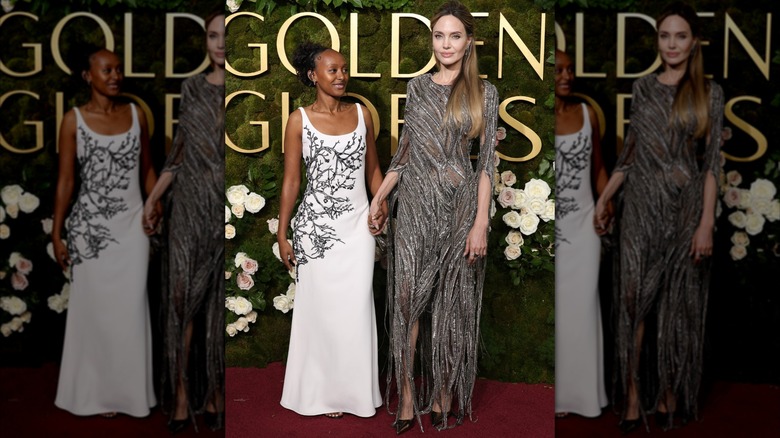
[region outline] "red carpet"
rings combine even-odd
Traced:
[[[166,425],[168,417],[157,408],[153,409],[150,415],[144,418],[138,418],[122,415],[108,420],[99,416],[79,417],[58,408],[54,405],[59,370],[57,363],[49,363],[37,368],[0,368],[0,437],[7,438],[71,437],[86,438],[138,438],[171,437]],[[224,436],[224,431],[213,432],[203,424],[202,418],[198,418],[198,433],[190,426],[176,437],[187,438],[191,437],[208,438]]]
[[[607,438],[612,437],[641,438],[650,436],[668,438],[719,438],[748,437],[753,438],[780,437],[780,387],[771,385],[758,385],[741,383],[715,382],[700,407],[699,419],[679,428],[664,432],[655,425],[653,416],[649,419],[650,433],[646,432],[644,428],[627,435],[621,435],[617,426],[619,417],[613,413],[610,407],[605,408],[600,417],[593,419],[572,415],[562,419],[555,420],[556,438]]]
[[[390,427],[395,417],[387,413],[385,406],[380,407],[372,418],[363,418],[347,415],[340,419],[330,419],[323,416],[302,416],[284,408],[279,403],[283,386],[284,368],[282,363],[272,363],[266,368],[228,368],[227,373],[227,437],[313,437],[337,437],[351,438],[395,436],[395,431]],[[424,418],[425,436],[453,438],[472,437],[488,438],[517,437],[550,438],[554,436],[554,389],[550,386],[499,382],[479,379],[476,383],[473,395],[474,416],[476,423],[466,420],[462,425],[440,433],[431,427],[428,417]],[[407,437],[422,436],[418,427],[401,435]]]

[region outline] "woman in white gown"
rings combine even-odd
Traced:
[[[82,75],[91,88],[91,98],[87,103],[66,113],[61,126],[59,145],[59,171],[55,203],[52,237],[55,257],[63,269],[71,268],[72,283],[60,372],[55,405],[77,415],[102,415],[108,418],[120,413],[138,417],[146,416],[156,403],[153,384],[151,327],[146,287],[149,242],[147,235],[153,231],[154,224],[142,222],[141,185],[149,192],[157,180],[152,164],[145,115],[135,105],[122,102],[118,97],[123,76],[120,59],[107,49],[92,48],[84,51],[85,59]],[[66,222],[65,217],[72,197],[77,166],[80,179],[79,191]],[[67,246],[61,241],[63,223],[67,229]]]
[[[594,180],[597,192],[601,192],[607,181],[607,174],[602,162],[599,144],[599,125],[593,108],[572,98],[572,85],[574,80],[573,65],[568,55],[556,50],[555,67],[556,220],[555,311],[556,348],[555,411],[558,416],[574,413],[588,417],[597,417],[607,402],[604,379],[602,326],[598,286],[601,242],[593,226],[594,201],[592,187]]]
[[[281,258],[289,270],[296,265],[296,294],[287,364],[281,405],[303,415],[326,415],[335,419],[347,413],[363,417],[373,416],[381,401],[378,379],[377,337],[372,283],[374,264],[375,241],[367,225],[369,205],[366,192],[366,181],[374,194],[382,180],[374,139],[372,120],[367,109],[361,105],[341,102],[348,80],[348,68],[342,54],[314,43],[305,43],[297,48],[292,61],[304,85],[316,87],[317,97],[313,104],[290,114],[285,136],[285,167],[280,209],[278,235]],[[301,159],[306,167],[307,185],[293,221],[292,246],[286,239],[292,211],[299,192],[301,177]]]

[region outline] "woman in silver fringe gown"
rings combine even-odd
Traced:
[[[163,301],[164,363],[162,377],[162,397],[165,408],[170,410],[169,430],[174,433],[183,430],[191,420],[195,425],[194,415],[203,413],[206,424],[214,430],[222,428],[224,396],[224,207],[224,12],[211,13],[206,19],[206,46],[211,62],[211,70],[183,81],[177,133],[159,180],[146,203],[145,216],[154,217],[153,206],[171,185],[166,219],[168,243],[163,253]]]
[[[622,184],[622,212],[618,213],[619,242],[616,249],[615,269],[616,349],[620,382],[625,400],[620,428],[625,434],[638,427],[649,413],[656,413],[656,424],[665,428],[673,426],[673,416],[679,416],[685,421],[698,415],[697,401],[702,371],[702,351],[709,280],[717,181],[720,169],[719,151],[723,113],[723,92],[720,86],[704,78],[697,15],[689,5],[675,3],[666,8],[659,17],[657,46],[663,61],[663,71],[640,78],[633,84],[630,127],[621,156],[602,196],[597,203],[594,221],[597,227],[607,227],[606,203]]]
[[[380,211],[381,202],[390,194],[391,210],[397,209],[397,219],[391,219],[388,229],[388,314],[391,319],[390,334],[391,361],[388,376],[388,401],[393,377],[397,385],[399,404],[394,425],[397,435],[411,429],[414,415],[422,429],[421,415],[430,412],[432,424],[439,429],[450,428],[448,418],[453,402],[457,402],[456,425],[471,413],[471,396],[476,374],[481,303],[490,208],[498,99],[496,87],[478,77],[476,55],[473,48],[474,22],[469,10],[457,1],[443,4],[431,20],[433,45],[438,72],[417,77],[408,82],[403,130],[398,150],[372,203],[371,216]],[[422,383],[418,392],[415,388],[413,373],[415,352],[422,372]],[[476,152],[478,147],[479,158],[475,171],[469,155]],[[381,227],[381,223],[373,220],[369,227]]]

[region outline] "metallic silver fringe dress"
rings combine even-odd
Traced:
[[[631,123],[624,147],[614,171],[625,172],[622,197],[622,212],[617,218],[619,242],[615,250],[614,281],[614,307],[616,315],[616,367],[620,381],[612,388],[622,388],[625,400],[629,375],[633,377],[640,395],[640,409],[642,416],[656,411],[668,391],[676,397],[676,412],[686,419],[698,417],[697,399],[701,380],[704,331],[710,272],[709,257],[696,265],[689,253],[693,237],[701,218],[705,177],[712,172],[717,183],[720,171],[720,148],[724,100],[722,88],[713,82],[709,83],[710,98],[708,139],[693,140],[693,126],[670,126],[671,109],[677,86],[663,85],[653,73],[634,82],[631,109]],[[642,321],[645,326],[640,352],[636,352],[635,335]]]
[[[224,303],[225,291],[224,268],[224,86],[209,83],[204,73],[189,78],[182,83],[179,123],[174,141],[162,172],[168,171],[174,173],[166,204],[166,223],[168,242],[162,253],[163,267],[162,320],[164,335],[164,352],[162,379],[162,404],[173,415],[178,375],[185,377],[190,415],[203,413],[207,403],[224,390]],[[189,322],[194,322],[189,353],[185,355],[185,330]]]
[[[390,198],[391,211],[397,211],[388,228],[388,313],[390,320],[390,346],[391,350],[386,398],[388,402],[394,377],[400,399],[403,378],[411,383],[415,414],[421,427],[420,415],[430,412],[435,398],[451,397],[459,425],[465,414],[471,415],[471,395],[477,371],[480,314],[485,262],[483,257],[471,266],[463,255],[466,239],[476,217],[478,180],[483,171],[492,182],[498,102],[496,87],[484,81],[484,107],[485,127],[482,144],[465,138],[470,126],[443,125],[443,117],[452,86],[436,85],[429,73],[408,81],[403,130],[399,140],[399,148],[387,172],[399,173],[398,183]],[[414,388],[414,364],[405,365],[415,346],[410,343],[412,324],[419,319],[419,332],[415,353],[422,382],[418,391]],[[469,156],[475,143],[480,148],[476,172]],[[447,401],[438,400],[446,409]]]

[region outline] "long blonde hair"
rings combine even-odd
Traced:
[[[687,69],[678,84],[672,108],[672,120],[680,123],[684,126],[695,123],[694,138],[701,138],[706,137],[710,125],[709,116],[709,83],[705,80],[700,40],[700,27],[697,14],[692,7],[682,2],[677,1],[667,6],[655,20],[659,29],[662,21],[672,15],[677,15],[686,21],[691,29],[692,37],[697,40],[692,48],[687,61]]]
[[[451,93],[446,107],[444,121],[445,125],[451,123],[461,124],[471,121],[471,126],[467,135],[470,139],[478,137],[482,134],[484,127],[483,107],[484,95],[484,85],[479,77],[476,52],[474,48],[474,20],[468,8],[458,1],[448,1],[439,7],[431,20],[432,29],[441,17],[451,15],[458,19],[464,26],[467,35],[471,40],[461,61],[460,71],[453,84]],[[436,63],[437,70],[441,66],[437,58]]]

